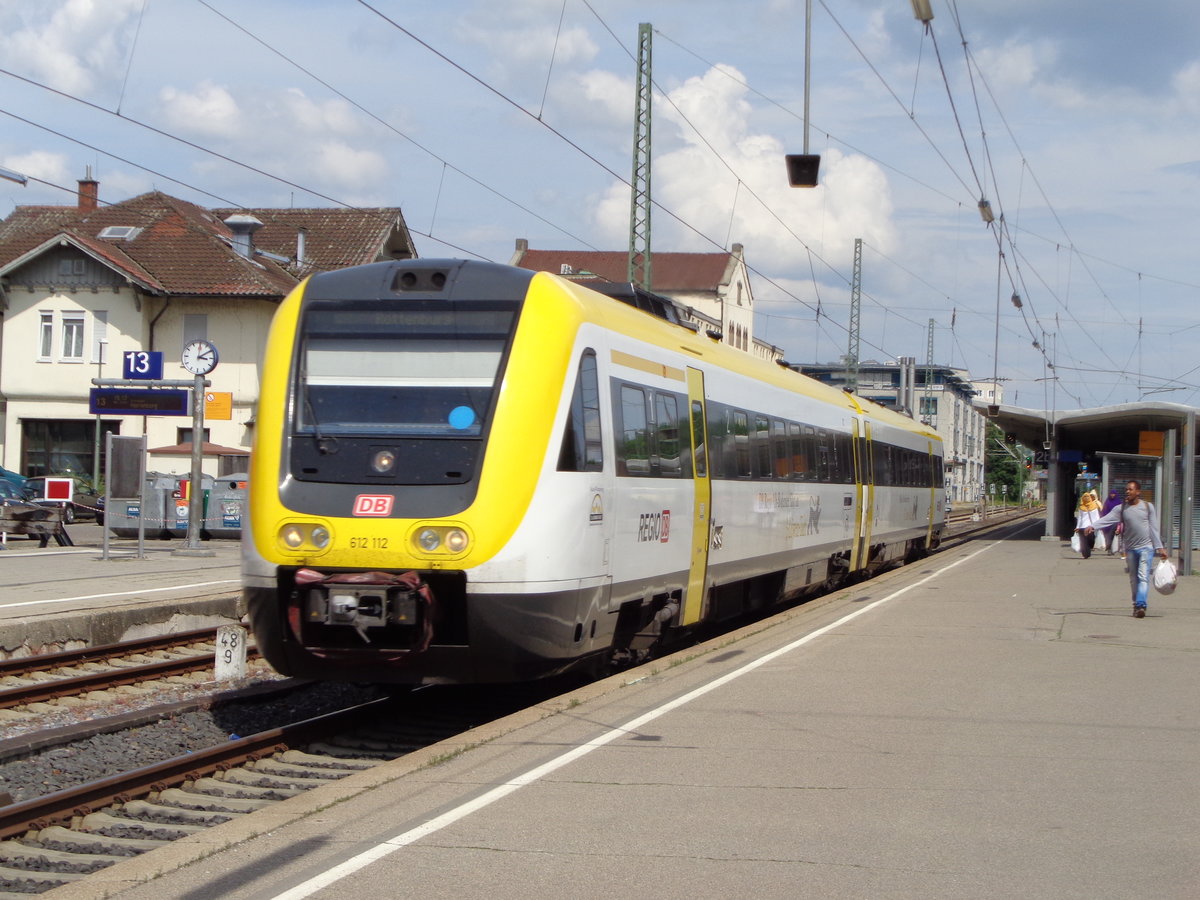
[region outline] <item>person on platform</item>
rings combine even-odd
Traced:
[[[1164,559],[1168,557],[1159,532],[1157,511],[1152,503],[1141,499],[1140,481],[1130,480],[1126,486],[1124,502],[1094,523],[1093,528],[1105,528],[1111,525],[1122,524],[1122,547],[1125,553],[1131,588],[1134,617],[1145,618],[1151,576],[1151,560],[1156,553]]]
[[[1120,491],[1115,487],[1109,489],[1109,492],[1100,511],[1101,517],[1106,515],[1122,503],[1122,499]],[[1117,525],[1100,530],[1104,534],[1106,550],[1108,555],[1114,555],[1114,538],[1116,534]]]
[[[1084,559],[1089,558],[1094,544],[1094,529],[1100,518],[1100,504],[1091,491],[1086,491],[1081,495],[1077,512],[1076,531],[1079,537],[1079,551]]]

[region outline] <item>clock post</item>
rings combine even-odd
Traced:
[[[206,375],[216,367],[218,359],[216,347],[207,341],[197,340],[188,343],[183,350],[181,362],[185,369],[194,375],[194,384],[192,390],[192,448],[189,487],[188,520],[187,535],[184,547],[174,552],[184,555],[216,555],[211,551],[201,550],[201,535],[203,516],[202,474],[204,407]]]
[[[205,380],[204,375],[199,374],[194,376],[194,385],[192,391],[192,444],[187,534],[185,548],[192,551],[201,549],[200,531],[203,518],[203,497],[201,488],[202,474]]]

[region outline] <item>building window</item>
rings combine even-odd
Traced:
[[[84,319],[82,315],[70,314],[64,314],[62,320],[62,360],[75,360],[82,361],[84,354]]]
[[[183,336],[181,348],[194,340],[208,340],[207,319],[207,314],[184,314],[183,319]]]
[[[107,332],[107,310],[95,310],[93,314],[92,363],[102,365],[106,362]]]
[[[177,428],[177,444],[191,443],[193,430],[190,426],[185,428]],[[211,440],[210,429],[205,427],[202,431],[202,443],[209,443]]]
[[[928,415],[933,416],[937,415],[937,397],[922,397],[920,404],[920,415]]]
[[[40,312],[39,358],[44,360],[51,359],[53,351],[53,312]]]

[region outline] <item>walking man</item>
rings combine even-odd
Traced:
[[[1122,548],[1125,552],[1133,602],[1133,615],[1139,619],[1145,616],[1151,576],[1151,561],[1156,552],[1165,560],[1168,556],[1159,532],[1157,511],[1152,503],[1141,500],[1140,481],[1130,480],[1126,485],[1124,502],[1094,523],[1094,528],[1099,529],[1121,523]]]

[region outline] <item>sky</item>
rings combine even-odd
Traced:
[[[809,115],[805,123],[805,0],[509,0],[37,0],[0,0],[0,166],[28,177],[26,185],[0,179],[0,218],[19,205],[73,204],[77,181],[90,166],[106,203],[155,189],[208,207],[400,207],[421,257],[468,257],[508,262],[519,238],[538,249],[627,250],[639,24],[652,25],[652,251],[715,252],[741,243],[752,274],[756,337],[779,347],[789,362],[835,362],[847,355],[855,241],[861,240],[860,360],[928,359],[931,329],[934,364],[964,369],[977,381],[1001,380],[1006,405],[1057,411],[1147,400],[1200,404],[1200,273],[1196,267],[1200,189],[1200,7],[1192,0],[1162,0],[1137,6],[1115,0],[933,1],[929,26],[915,18],[910,0],[810,0]],[[789,188],[783,156],[803,152],[806,130],[810,152],[822,156],[817,188]]]

